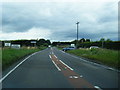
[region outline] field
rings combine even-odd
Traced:
[[[66,52],[79,56],[80,56],[94,60],[95,62],[99,62],[106,65],[116,68],[120,68],[120,66],[118,64],[120,61],[119,57],[118,59],[119,54],[118,56],[119,52],[118,54],[119,51],[104,49],[77,49],[75,50],[71,50]]]
[[[2,50],[2,69],[4,70],[5,69],[15,62],[24,57],[32,53],[45,49],[45,47],[42,47],[38,49],[39,48],[29,48],[29,49],[25,47],[21,49],[17,49],[5,48]]]

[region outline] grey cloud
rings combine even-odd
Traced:
[[[109,7],[105,6],[102,7],[92,11],[92,7],[94,10],[94,6],[93,8],[91,3],[90,7],[89,4],[79,3],[21,3],[23,4],[15,3],[8,4],[10,3],[8,3],[6,4],[7,3],[3,4],[3,11],[2,13],[3,17],[2,22],[3,28],[3,32],[7,32],[5,33],[12,32],[26,32],[30,29],[34,27],[41,28],[43,28],[51,30],[52,34],[52,35],[49,37],[57,40],[68,39],[75,39],[76,37],[76,21],[80,21],[79,32],[79,38],[92,38],[90,39],[100,38],[108,34],[109,36],[109,32],[105,30],[109,30],[110,32],[117,29],[116,25],[111,24],[118,20],[116,19],[117,15],[116,12],[113,8],[109,9]],[[115,12],[115,15],[112,14]],[[112,34],[110,35],[114,35],[116,34]],[[108,24],[105,23],[107,22]],[[87,6],[88,4],[88,8]]]
[[[77,30],[68,30],[66,31],[61,31],[63,32],[57,31],[52,33],[51,38],[53,35],[53,39],[56,39],[57,36],[57,39],[62,39],[66,41],[69,40],[75,40],[77,36],[76,31]],[[82,33],[84,32],[79,32],[79,39],[84,38],[88,38],[92,39],[96,37],[99,37],[100,37],[100,34],[96,35],[97,34],[92,34],[87,32],[86,34],[86,32]],[[98,36],[98,35],[99,35],[99,36]]]
[[[114,11],[106,11],[108,12],[104,12],[104,14],[100,17],[98,22],[101,23],[108,23],[113,22],[118,20],[117,14],[117,10],[116,12]],[[113,16],[113,14],[114,14],[114,15]]]
[[[111,22],[116,21],[118,20],[116,16],[110,16],[112,17],[105,16],[99,19],[100,24],[101,23],[107,23]]]

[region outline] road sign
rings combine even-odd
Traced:
[[[36,43],[36,41],[31,41],[31,43]]]
[[[71,44],[71,47],[75,47],[75,44]]]
[[[20,49],[21,45],[20,47],[20,44],[13,44],[12,43],[11,48]]]
[[[11,43],[5,43],[5,47],[6,46],[10,47],[11,45]]]

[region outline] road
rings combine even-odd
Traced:
[[[5,88],[96,88],[100,89],[105,88],[118,88],[118,72],[107,68],[102,65],[97,64],[89,62],[86,60],[76,56],[68,54],[64,52],[57,49],[58,48],[52,47],[54,48],[48,48],[44,50],[31,55],[25,59],[19,62],[20,63],[16,65],[18,66],[13,66],[11,70],[6,71],[5,74],[3,71],[3,77],[1,81],[2,83],[2,87]]]

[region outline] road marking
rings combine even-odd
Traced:
[[[52,61],[54,65],[55,65],[59,72],[60,71],[62,70],[57,66],[53,60]]]
[[[62,71],[61,70],[55,63],[52,59],[51,55],[49,55],[49,56],[53,63],[56,67],[58,70],[58,71]]]
[[[80,77],[83,77],[81,74]]]
[[[66,53],[64,51],[61,52]]]
[[[56,58],[54,54],[51,54],[51,56],[52,60],[51,58],[52,61],[59,71],[61,71],[62,74],[63,72],[63,74],[67,79],[71,85],[72,85],[76,88],[80,88],[85,86],[89,88],[94,88],[94,86],[82,78],[80,78],[80,75],[73,71],[73,69],[60,60],[57,59],[59,58]],[[58,60],[58,61],[57,62],[57,60]],[[57,65],[58,65],[58,66],[57,67]],[[81,84],[81,82],[82,82],[82,83]]]
[[[57,58],[57,56],[55,54],[54,56]]]
[[[99,90],[102,90],[100,87],[96,86],[93,87],[97,89]]]
[[[7,79],[5,78],[7,77],[15,70],[24,62],[29,58],[39,52],[36,52],[32,54],[27,57],[22,61],[18,64],[11,70],[2,78],[0,80],[0,84],[3,80]]]
[[[66,66],[71,70],[73,71],[73,69],[66,64],[60,60],[59,61]]]
[[[69,78],[74,78],[71,76],[69,76]]]
[[[66,53],[64,51],[60,50],[61,52]]]
[[[73,76],[73,78],[77,79],[79,77],[77,76]]]
[[[67,67],[64,68],[67,69]]]
[[[69,78],[76,79],[79,77],[77,76],[69,76]]]
[[[54,52],[51,53],[54,54]]]
[[[49,55],[50,59],[52,59],[51,55]]]

